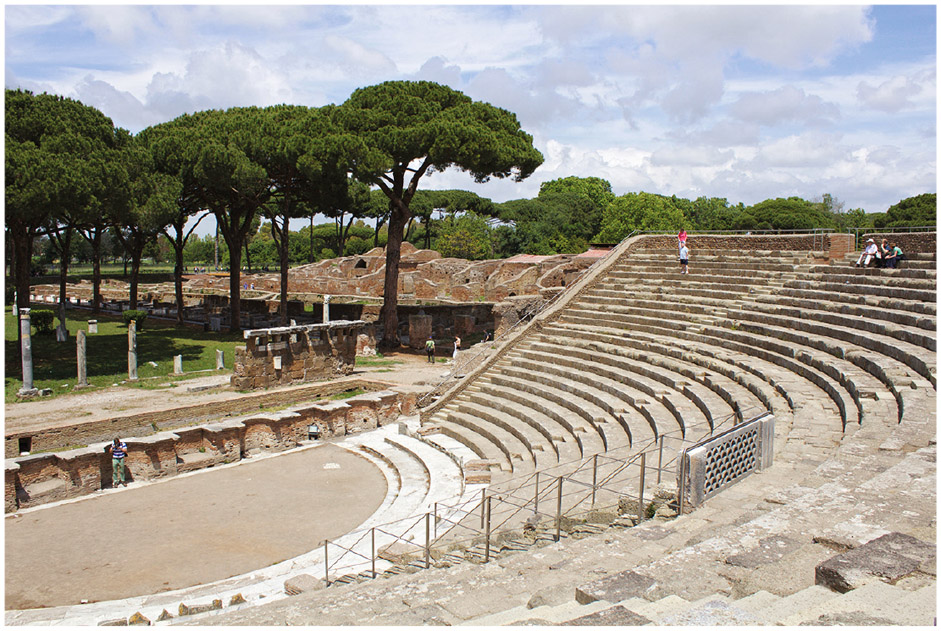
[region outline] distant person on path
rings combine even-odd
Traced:
[[[429,336],[426,342],[425,347],[429,363],[434,363],[435,348],[435,344],[432,336]]]
[[[874,239],[870,238],[867,242],[867,245],[863,252],[856,263],[856,267],[860,267],[860,265],[867,268],[872,260],[879,257],[878,247],[875,243]]]
[[[127,454],[127,445],[116,436],[112,443],[107,449],[110,453],[112,457],[112,485],[115,489],[120,484],[127,486],[125,479],[125,458]]]
[[[679,253],[681,272],[683,274],[688,274],[688,266],[689,250],[684,241],[680,246]]]
[[[456,361],[458,350],[460,350],[461,344],[461,338],[456,336],[455,339],[453,354],[452,359]]]
[[[897,268],[898,263],[904,258],[901,248],[894,242],[889,248],[887,253],[884,258],[884,267],[893,269]]]

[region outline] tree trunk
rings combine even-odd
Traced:
[[[289,218],[285,217],[284,224],[284,228],[281,234],[279,246],[280,286],[280,303],[279,308],[282,326],[286,326],[289,324],[288,301],[288,281],[289,259]]]
[[[183,270],[183,244],[182,239],[179,242],[171,240],[175,253],[176,263],[174,278],[174,284],[177,315],[177,324],[181,326],[184,322],[183,278],[182,280]]]
[[[136,310],[138,302],[139,272],[142,258],[142,252],[136,252],[131,254],[131,275],[129,293],[129,309]]]
[[[230,332],[237,332],[241,330],[240,321],[240,279],[241,247],[237,244],[231,243],[226,235],[222,235],[226,237],[226,241],[229,247],[230,285]]]
[[[67,280],[68,270],[70,263],[70,251],[73,229],[68,226],[64,228],[64,234],[57,239],[59,245],[60,253],[59,304],[63,307],[67,302]]]
[[[100,288],[101,282],[101,246],[102,232],[99,230],[94,230],[90,242],[92,248],[93,270],[93,314],[99,314],[102,300]]]
[[[310,220],[309,241],[309,248],[308,263],[313,263],[315,259],[314,250],[314,235],[313,231],[314,223],[314,214],[311,214]]]
[[[388,229],[388,239],[386,249],[386,263],[384,284],[383,303],[380,313],[384,331],[381,346],[384,350],[393,350],[399,347],[397,308],[399,265],[404,229],[408,219],[407,213],[396,205],[390,214]]]

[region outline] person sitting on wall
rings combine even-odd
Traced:
[[[875,243],[874,239],[870,238],[867,242],[867,245],[863,252],[856,263],[856,267],[860,267],[861,264],[864,267],[868,267],[871,261],[879,257],[878,247]]]
[[[897,268],[898,264],[904,257],[902,250],[896,243],[892,243],[884,259],[884,267],[893,269]]]

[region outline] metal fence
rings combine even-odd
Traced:
[[[686,435],[710,435],[717,439],[730,436],[736,429],[749,428],[770,416],[765,413],[741,424],[734,413],[711,426],[704,424],[662,434],[638,450],[624,448],[557,465],[445,502],[434,503],[426,513],[348,534],[340,541],[325,541],[323,548],[323,578],[326,584],[374,578],[383,572],[405,567],[426,568],[439,561],[457,558],[488,562],[496,549],[521,549],[537,539],[561,540],[563,530],[611,522],[619,516],[630,515],[637,523],[648,518],[649,505],[645,500],[651,484],[660,485],[665,475],[671,476],[670,485],[685,476],[681,465],[693,448],[704,443],[686,439]]]

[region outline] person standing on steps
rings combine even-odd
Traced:
[[[125,460],[127,453],[127,445],[116,436],[107,448],[112,457],[112,484],[113,488],[117,488],[119,484],[127,486],[125,479]]]
[[[425,344],[425,348],[427,355],[429,363],[434,363],[435,348],[435,344],[433,339],[430,334]]]
[[[457,354],[460,349],[461,345],[461,338],[457,336],[455,337],[454,348],[452,358],[453,361],[456,361],[457,357]]]
[[[684,241],[680,246],[679,254],[681,270],[680,274],[688,274],[688,266],[689,250]]]
[[[681,228],[681,229],[678,235],[678,246],[681,250],[685,246],[687,239],[687,234],[685,228]]]

